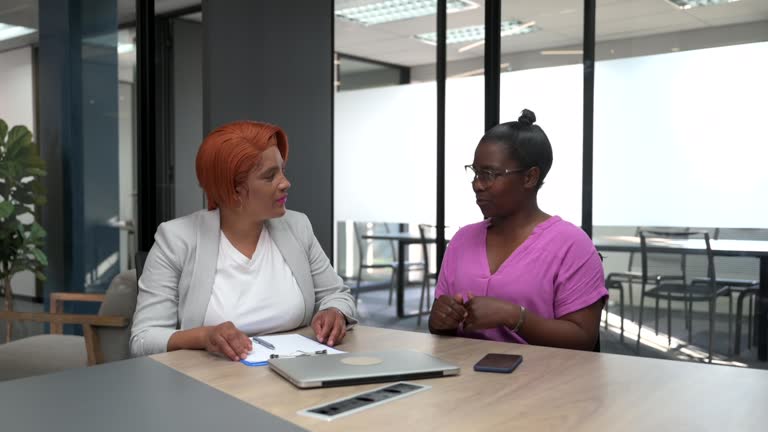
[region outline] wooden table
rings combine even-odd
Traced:
[[[374,240],[397,241],[398,245],[398,263],[396,279],[397,283],[396,290],[396,298],[397,314],[398,318],[405,318],[414,314],[407,314],[404,309],[404,292],[406,283],[405,276],[405,264],[408,246],[413,244],[432,243],[436,243],[436,238],[427,238],[423,239],[419,236],[404,232],[399,233],[389,233],[371,234],[363,235],[362,238],[368,240]]]
[[[710,240],[710,246],[714,256],[747,257],[753,257],[759,259],[760,264],[759,277],[760,288],[757,296],[755,324],[759,361],[768,361],[768,241],[734,240],[727,240]],[[703,239],[690,239],[646,238],[648,253],[702,254],[706,254],[706,247]],[[640,253],[640,238],[633,236],[607,236],[594,238],[593,241],[598,251],[615,252],[633,252]]]
[[[686,430],[699,431],[765,431],[768,420],[768,371],[519,345],[358,326],[338,348],[349,352],[411,349],[426,352],[462,366],[460,376],[417,381],[432,386],[430,390],[362,412],[328,422],[295,414],[299,410],[381,386],[380,384],[301,391],[265,367],[248,367],[212,356],[202,351],[180,351],[157,355],[153,359],[279,417],[312,431],[408,431],[417,430],[454,431],[538,431],[542,430],[595,431],[619,430],[624,431]],[[525,362],[510,375],[473,372],[472,365],[488,352],[523,354]]]

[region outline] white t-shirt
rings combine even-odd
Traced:
[[[239,252],[221,231],[218,259],[214,283],[203,326],[211,326],[230,321],[240,330],[247,334],[263,334],[289,330],[300,326],[303,319],[305,304],[297,282],[279,250],[269,235],[268,230],[263,228],[255,252],[250,259]]]

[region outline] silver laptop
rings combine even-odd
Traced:
[[[298,387],[303,388],[310,388],[353,385],[382,382],[435,378],[459,374],[459,367],[424,353],[404,350],[383,352],[332,354],[270,359],[269,364],[270,368]]]

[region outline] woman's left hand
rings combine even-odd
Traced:
[[[520,310],[519,306],[496,298],[484,296],[475,296],[470,293],[468,295],[469,300],[463,305],[467,309],[468,315],[464,322],[464,330],[470,331],[494,328],[502,325],[506,325],[510,322],[516,322],[517,316]]]
[[[328,346],[334,346],[342,341],[346,333],[346,319],[339,309],[333,308],[329,308],[318,312],[313,319],[311,325],[316,335],[317,340],[321,343],[327,343]]]

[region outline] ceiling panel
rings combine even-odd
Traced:
[[[37,15],[37,0],[2,0],[0,3],[0,23],[22,26],[30,28],[38,28]]]
[[[583,9],[569,9],[573,12],[550,14],[533,14],[520,17],[523,21],[534,20],[537,26],[549,31],[558,31],[559,28],[577,24],[581,26],[583,22]],[[502,16],[506,15],[502,10]]]
[[[502,15],[510,14],[514,16],[526,17],[530,18],[554,16],[564,14],[570,14],[575,9],[582,7],[581,2],[569,0],[549,0],[541,1],[519,0],[504,0],[502,3]]]
[[[363,31],[345,22],[344,25],[337,25],[335,31],[335,43],[336,47],[349,46],[354,46],[378,41],[397,40],[403,39],[403,36],[380,31],[375,29],[371,29]]]
[[[597,0],[597,38],[602,41],[703,28],[711,26],[768,19],[768,0],[743,0],[725,5],[699,8],[683,11],[671,5],[665,0]],[[435,31],[435,16],[420,18],[366,27],[337,20],[336,46],[361,56],[411,66],[434,63],[435,48],[412,39],[415,34]],[[509,19],[534,20],[541,31],[519,36],[511,36],[502,40],[502,53],[530,51],[581,44],[583,37],[583,3],[570,0],[503,0],[502,5],[502,18]],[[484,7],[474,10],[448,15],[448,28],[482,24],[484,20]],[[457,53],[458,46],[448,45],[448,61],[478,57],[483,56],[483,46],[478,47],[464,53]],[[377,0],[337,0],[335,4],[371,4]]]
[[[548,47],[565,45],[570,41],[557,35],[539,33],[525,34],[520,37],[513,36],[502,38],[501,51],[503,54],[521,51],[520,47],[524,46],[533,49],[540,46],[546,46]],[[462,60],[484,56],[484,45],[480,45],[463,52],[457,51],[468,44],[457,44],[455,45],[449,45],[447,49],[447,57],[449,61]]]
[[[753,21],[768,19],[768,0],[744,0],[733,3],[720,5],[709,7],[703,7],[691,9],[685,12],[710,25],[722,25],[726,23]]]
[[[641,28],[618,30],[609,34],[599,37],[597,41],[600,42],[641,37],[660,34],[673,33],[684,31],[692,30],[700,28],[700,25],[695,23],[691,23],[686,25],[678,25],[664,26],[649,28]]]
[[[557,47],[570,44],[576,44],[581,42],[581,36],[577,39],[570,38],[554,33],[543,31],[517,36],[513,36],[502,38],[501,49],[502,53],[506,53],[533,50],[550,47]]]
[[[628,0],[620,2],[603,5],[598,5],[596,9],[596,23],[618,20],[636,19],[651,16],[657,16],[663,14],[672,15],[685,15],[685,12],[675,7],[664,0]]]
[[[768,12],[760,15],[753,14],[741,16],[733,16],[718,18],[712,18],[707,21],[713,26],[721,26],[733,24],[738,24],[745,23],[768,20]]]
[[[646,16],[620,19],[596,21],[596,32],[598,40],[614,38],[617,35],[638,32],[646,32],[643,34],[649,34],[660,33],[662,29],[668,29],[670,28],[682,30],[690,29],[700,27],[707,27],[701,21],[692,16],[685,13],[663,13]]]

